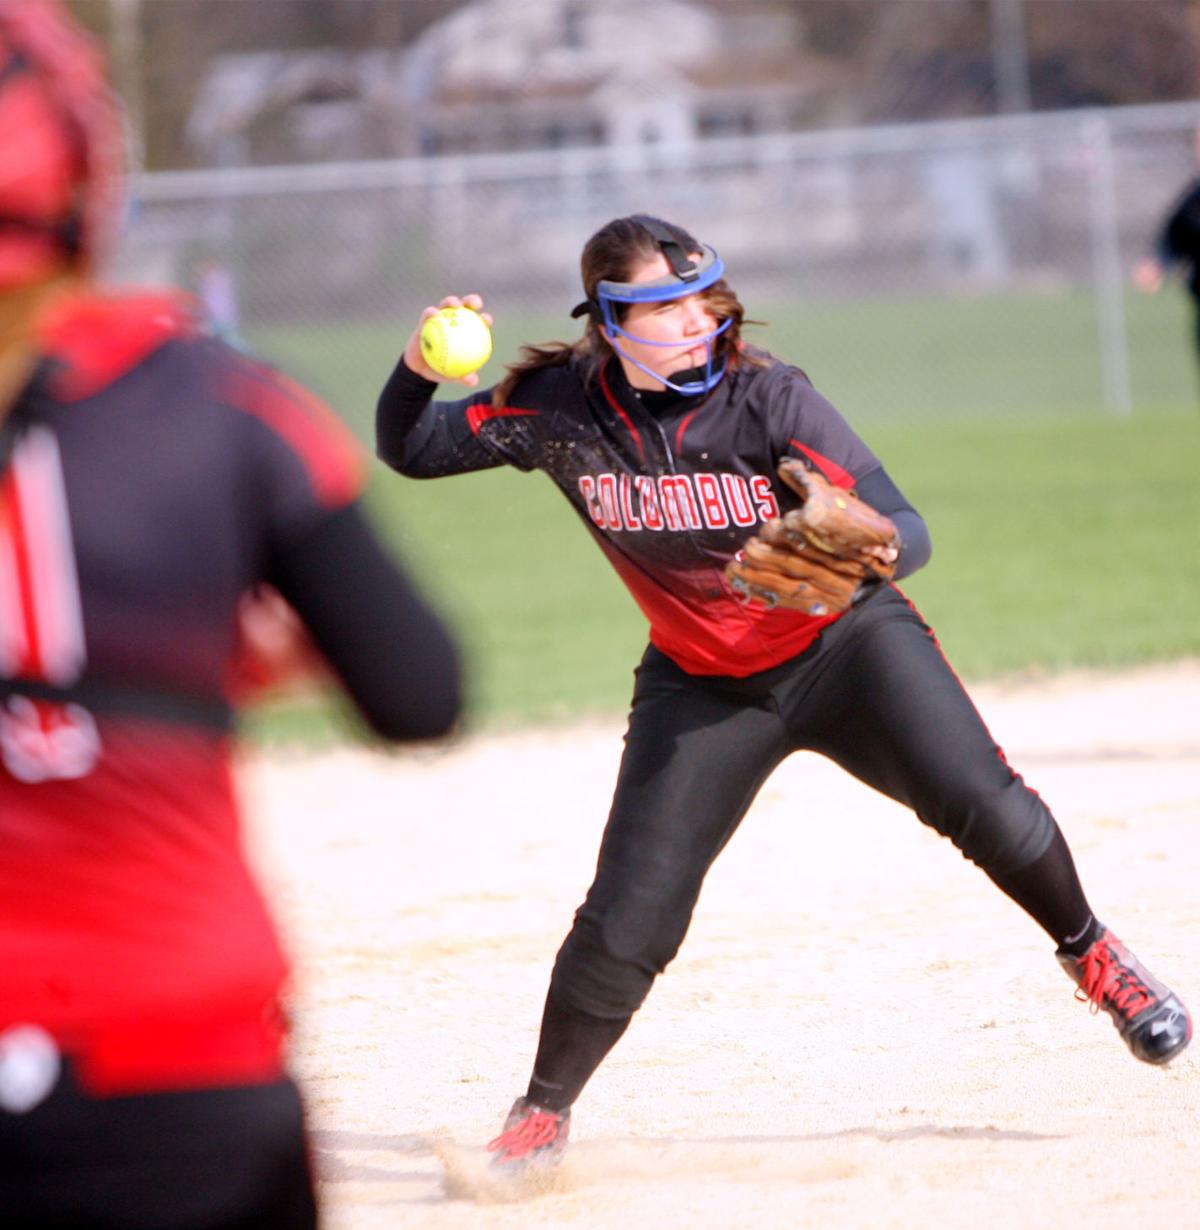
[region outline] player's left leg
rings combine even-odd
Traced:
[[[500,1135],[489,1145],[501,1167],[524,1166],[530,1159],[554,1161],[565,1146],[571,1107],[682,943],[707,871],[736,828],[764,780],[788,751],[779,715],[755,680],[699,680],[687,675],[653,648],[639,667],[624,752],[594,881],[557,956],[544,1009],[534,1068],[525,1097],[516,1101]]]
[[[805,687],[803,703],[784,703],[799,741],[831,757],[861,780],[912,808],[922,820],[949,839],[1048,932],[1057,946],[1060,963],[1097,1010],[1107,1012],[1135,1056],[1148,1062],[1165,1063],[1185,1047],[1191,1035],[1191,1022],[1179,998],[1149,974],[1128,949],[1095,919],[1083,890],[1068,845],[1045,803],[1012,769],[921,618],[898,592],[888,589],[872,597],[831,628],[822,651],[830,657],[819,679]]]

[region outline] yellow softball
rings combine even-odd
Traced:
[[[480,369],[491,356],[493,346],[490,328],[477,311],[463,307],[445,307],[427,320],[421,329],[420,342],[422,357],[435,372],[448,379],[458,379]]]

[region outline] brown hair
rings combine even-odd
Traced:
[[[588,239],[581,254],[581,278],[588,300],[595,304],[597,287],[601,281],[630,282],[636,268],[654,259],[661,251],[657,239],[639,220],[644,214],[612,220]],[[593,379],[613,349],[600,330],[600,322],[589,312],[582,337],[573,343],[557,342],[521,346],[519,361],[508,365],[505,376],[494,390],[493,405],[504,406],[517,383],[528,374],[546,368],[564,366],[576,359],[583,360],[586,380]],[[741,352],[741,326],[746,323],[743,305],[723,278],[700,293],[719,320],[732,322],[715,343],[715,363],[727,356],[756,365],[766,361],[757,355]],[[649,218],[672,235],[686,253],[699,252],[701,246],[685,229],[659,219]],[[627,305],[617,305],[619,321],[628,310]]]

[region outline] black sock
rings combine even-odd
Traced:
[[[576,1011],[560,1004],[551,991],[546,998],[537,1053],[527,1095],[530,1099],[549,1110],[562,1111],[571,1106],[591,1076],[626,1029],[631,1018],[607,1019]]]
[[[1014,872],[1003,874],[988,874],[994,883],[1044,928],[1060,950],[1076,956],[1082,955],[1101,932],[1102,927],[1095,919],[1082,888],[1070,851],[1060,830],[1056,827],[1054,838],[1045,853],[1032,863]]]
[[[1077,934],[1065,937],[1058,945],[1058,951],[1077,957],[1082,957],[1104,930],[1103,926],[1090,913],[1085,927]]]

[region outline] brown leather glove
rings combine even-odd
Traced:
[[[833,486],[818,472],[791,458],[779,462],[778,474],[801,499],[800,506],[766,522],[726,567],[726,581],[745,600],[800,610],[812,615],[825,615],[847,610],[865,582],[890,579],[894,575],[900,542],[893,522],[861,501],[853,491]]]

